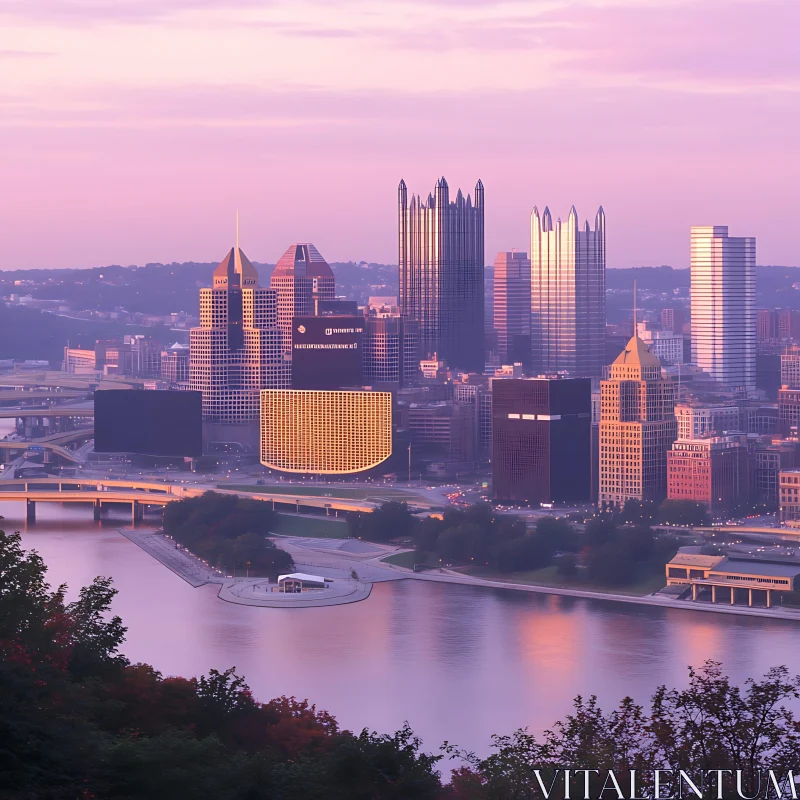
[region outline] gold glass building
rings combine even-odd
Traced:
[[[531,316],[532,368],[535,372],[552,373],[567,371],[571,377],[600,377],[606,364],[605,349],[605,281],[606,259],[605,216],[603,208],[599,208],[595,218],[595,228],[591,231],[588,222],[581,228],[574,205],[565,223],[558,219],[554,224],[547,206],[541,216],[535,206],[531,216]]]
[[[263,390],[261,394],[261,463],[268,468],[284,472],[311,474],[345,474],[361,472],[375,467],[392,455],[392,408],[391,393],[355,390]]]
[[[662,377],[660,361],[638,336],[634,336],[610,367],[610,379],[601,381],[601,402],[599,432],[599,501],[601,505],[622,507],[627,500],[662,501],[667,495],[667,454],[677,435],[677,424],[674,412],[674,387],[670,381]]]

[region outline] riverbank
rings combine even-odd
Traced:
[[[240,605],[270,608],[314,608],[327,607],[358,602],[368,598],[372,587],[371,583],[353,579],[351,575],[334,578],[326,589],[296,593],[273,592],[274,585],[262,577],[246,578],[233,578],[210,567],[190,552],[177,546],[175,542],[159,531],[144,529],[119,528],[118,532],[157,560],[175,574],[195,588],[210,584],[219,585],[218,596],[223,601]]]
[[[281,547],[290,553],[299,571],[317,572],[324,570],[325,576],[333,579],[331,589],[325,590],[326,594],[304,593],[298,596],[262,592],[252,587],[264,582],[263,578],[233,579],[214,570],[186,551],[177,549],[171,540],[156,531],[129,529],[118,529],[125,536],[193,586],[198,587],[209,583],[221,585],[218,596],[227,602],[266,607],[323,607],[355,602],[369,598],[373,583],[397,580],[414,580],[518,591],[664,608],[800,622],[800,609],[735,606],[683,600],[657,595],[636,595],[515,582],[467,575],[448,569],[419,572],[383,560],[408,550],[404,548],[352,539],[341,539],[288,536],[279,536]],[[284,598],[302,598],[297,600],[270,598],[266,594],[274,594]]]

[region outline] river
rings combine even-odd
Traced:
[[[92,521],[89,507],[37,505],[37,521],[26,529],[23,504],[3,503],[4,530],[22,530],[25,548],[35,548],[48,564],[51,585],[67,582],[71,595],[97,575],[112,576],[119,593],[113,606],[128,628],[124,651],[131,660],[149,662],[166,675],[198,675],[212,668],[236,667],[261,700],[284,694],[308,699],[335,715],[344,727],[391,732],[407,720],[431,751],[445,740],[487,754],[491,733],[509,733],[521,726],[540,731],[568,712],[574,695],[596,693],[606,707],[628,694],[644,703],[658,684],[684,685],[687,664],[698,665],[710,658],[721,661],[736,681],[760,674],[774,664],[800,664],[800,629],[796,623],[497,590],[400,580],[376,585],[367,601],[329,608],[294,610],[243,607],[218,600],[215,586],[194,589],[115,531],[130,522],[127,510],[101,523]]]

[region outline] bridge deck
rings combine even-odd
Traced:
[[[371,501],[293,494],[288,494],[219,489],[213,487],[155,482],[72,478],[31,478],[27,479],[16,479],[0,482],[0,500],[17,501],[27,500],[46,502],[117,502],[130,503],[135,501],[144,504],[165,505],[174,500],[199,496],[207,491],[211,491],[298,507],[369,512],[379,505]]]

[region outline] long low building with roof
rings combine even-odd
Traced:
[[[768,608],[780,603],[784,593],[796,591],[800,585],[800,561],[787,559],[749,558],[742,556],[708,555],[680,552],[666,565],[667,587],[686,587],[685,592],[691,591],[692,601],[703,600],[731,604],[764,605]]]

